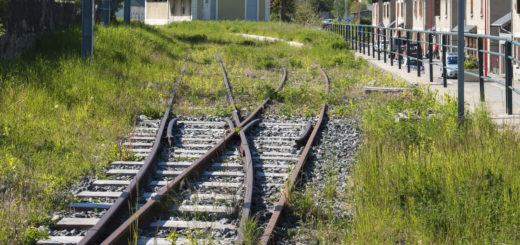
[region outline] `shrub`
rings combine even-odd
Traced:
[[[478,60],[477,58],[473,56],[468,56],[464,63],[464,69],[470,70],[473,69],[478,69]]]

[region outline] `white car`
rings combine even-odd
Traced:
[[[446,77],[449,78],[457,78],[458,76],[458,54],[456,53],[447,53],[446,58]],[[441,73],[442,71],[442,66],[441,68]]]

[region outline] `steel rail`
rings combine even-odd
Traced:
[[[189,182],[189,178],[197,176],[200,172],[209,167],[211,160],[218,156],[225,148],[228,144],[238,136],[237,130],[233,130],[213,147],[186,169],[172,181],[168,183],[165,187],[160,190],[158,194],[145,203],[138,211],[126,220],[100,244],[106,245],[113,244],[125,244],[131,241],[132,232],[135,227],[144,227],[151,222],[154,214],[161,213],[161,207],[160,202],[167,199],[168,195],[175,192]],[[261,105],[257,107],[253,113],[249,115],[246,119],[239,124],[238,128],[243,128],[251,122],[266,106],[269,103],[270,99],[265,99]],[[279,88],[281,88],[285,82],[286,76],[285,68],[283,66],[284,75]]]
[[[145,159],[143,166],[132,180],[123,193],[107,211],[97,223],[91,228],[89,230],[85,236],[78,244],[82,245],[99,244],[120,225],[120,221],[117,217],[123,217],[131,212],[131,204],[137,200],[138,190],[140,183],[146,183],[154,171],[154,163],[157,157],[161,143],[162,136],[165,130],[167,121],[170,116],[170,113],[178,85],[182,79],[186,68],[189,57],[189,55],[184,64],[181,72],[175,84],[169,104],[160,123],[159,129],[155,138],[154,144],[149,155]]]
[[[290,178],[285,186],[280,199],[277,204],[276,204],[270,219],[260,240],[259,244],[263,245],[267,245],[271,240],[273,231],[277,224],[279,220],[287,201],[287,197],[285,193],[289,193],[294,185],[299,174],[301,170],[307,159],[312,147],[314,141],[319,131],[324,120],[327,108],[327,103],[324,103],[321,110],[318,121],[316,123],[301,155],[300,156],[298,161],[291,172]],[[330,81],[327,75],[322,68],[318,64],[318,69],[319,69],[326,82],[326,90],[329,94]]]
[[[233,120],[236,125],[240,125],[240,118],[235,104],[234,99],[232,92],[227,75],[227,73],[222,61],[219,55],[215,53],[215,55],[219,63],[221,70],[223,74],[223,81],[226,87],[228,98],[233,109],[233,115],[232,113]]]

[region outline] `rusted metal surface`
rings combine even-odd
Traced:
[[[252,198],[254,183],[254,170],[251,151],[245,134],[248,130],[257,125],[260,121],[259,119],[255,119],[246,125],[240,132],[241,146],[241,150],[243,158],[244,164],[244,171],[246,174],[245,179],[246,189],[243,202],[241,219],[239,232],[237,242],[242,243],[244,237],[243,234],[244,229],[243,228],[246,224],[250,216],[252,203]]]
[[[226,87],[228,98],[233,109],[232,116],[233,120],[236,125],[240,125],[240,118],[235,104],[234,99],[232,92],[227,75],[227,73],[224,66],[222,61],[219,55],[215,54],[219,63],[223,76],[223,81]]]
[[[141,169],[133,179],[123,193],[96,224],[89,230],[85,236],[79,243],[82,245],[99,244],[116,229],[120,226],[120,217],[124,217],[131,213],[130,204],[136,202],[137,198],[138,188],[139,183],[145,183],[154,171],[154,166],[153,166],[160,148],[161,139],[165,130],[167,121],[170,116],[171,108],[176,92],[178,85],[182,79],[186,66],[186,61],[177,80],[171,97],[169,101],[170,103],[165,112],[161,121],[160,126],[155,139],[154,144]]]
[[[305,145],[313,127],[312,123],[310,120],[306,125],[306,126],[301,136],[297,137],[299,138],[295,140],[297,147],[300,147]]]
[[[176,124],[178,120],[178,118],[175,118],[171,120],[170,121],[168,125],[167,132],[167,137],[169,145],[171,146],[172,142],[171,141],[174,136],[173,135],[173,128]]]
[[[136,227],[144,227],[151,222],[155,214],[161,213],[161,207],[160,202],[168,197],[168,195],[173,194],[185,184],[189,181],[191,177],[196,177],[199,173],[207,168],[211,164],[211,160],[219,155],[231,141],[235,139],[238,134],[235,130],[231,130],[231,132],[225,136],[225,138],[212,148],[186,169],[172,181],[165,186],[159,193],[150,200],[116,229],[112,234],[101,243],[106,245],[111,244],[127,244],[131,239],[133,231],[132,229]],[[266,106],[270,99],[266,99],[252,114],[239,124],[238,128],[243,128],[249,124]],[[285,84],[286,76],[285,68],[283,68],[284,72],[283,80],[281,81],[281,85]]]
[[[279,220],[282,213],[283,209],[286,205],[287,197],[284,193],[290,193],[291,188],[293,187],[300,172],[307,159],[312,147],[314,141],[317,135],[324,120],[327,108],[327,104],[323,103],[321,111],[318,120],[313,130],[297,163],[291,172],[291,174],[280,199],[275,206],[271,217],[268,223],[260,240],[260,245],[267,245],[271,240],[273,231],[277,224]],[[325,80],[326,84],[326,90],[329,94],[329,87],[330,82],[328,77],[324,70],[318,65],[320,71]]]

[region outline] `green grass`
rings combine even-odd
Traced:
[[[356,82],[363,81],[361,68],[368,69],[365,62],[356,59],[340,45],[332,45],[341,38],[298,25],[274,23],[260,23],[235,21],[205,22],[196,21],[185,23],[176,23],[162,27],[151,27],[136,23],[129,27],[116,24],[109,28],[96,25],[94,60],[82,61],[80,56],[80,26],[42,36],[33,50],[17,59],[0,61],[0,218],[0,242],[31,243],[43,236],[45,227],[53,226],[50,217],[53,211],[64,209],[72,197],[66,190],[86,176],[97,176],[103,179],[103,169],[111,160],[132,158],[122,150],[118,143],[131,128],[138,115],[143,114],[158,119],[162,114],[184,59],[189,52],[191,58],[175,99],[173,114],[230,116],[231,110],[226,98],[220,70],[214,54],[218,53],[224,61],[238,108],[244,113],[251,112],[267,96],[280,102],[269,112],[290,115],[316,115],[325,100],[340,107],[342,94]],[[239,33],[273,36],[305,43],[303,48],[292,47],[283,42],[270,43],[242,38]],[[315,63],[321,64],[333,78],[333,95],[323,95],[324,82],[315,68]],[[279,95],[272,94],[282,76],[280,64],[285,65],[290,71],[287,86]],[[351,112],[333,109],[335,114],[346,115]],[[338,64],[349,64],[353,68],[346,69]]]

